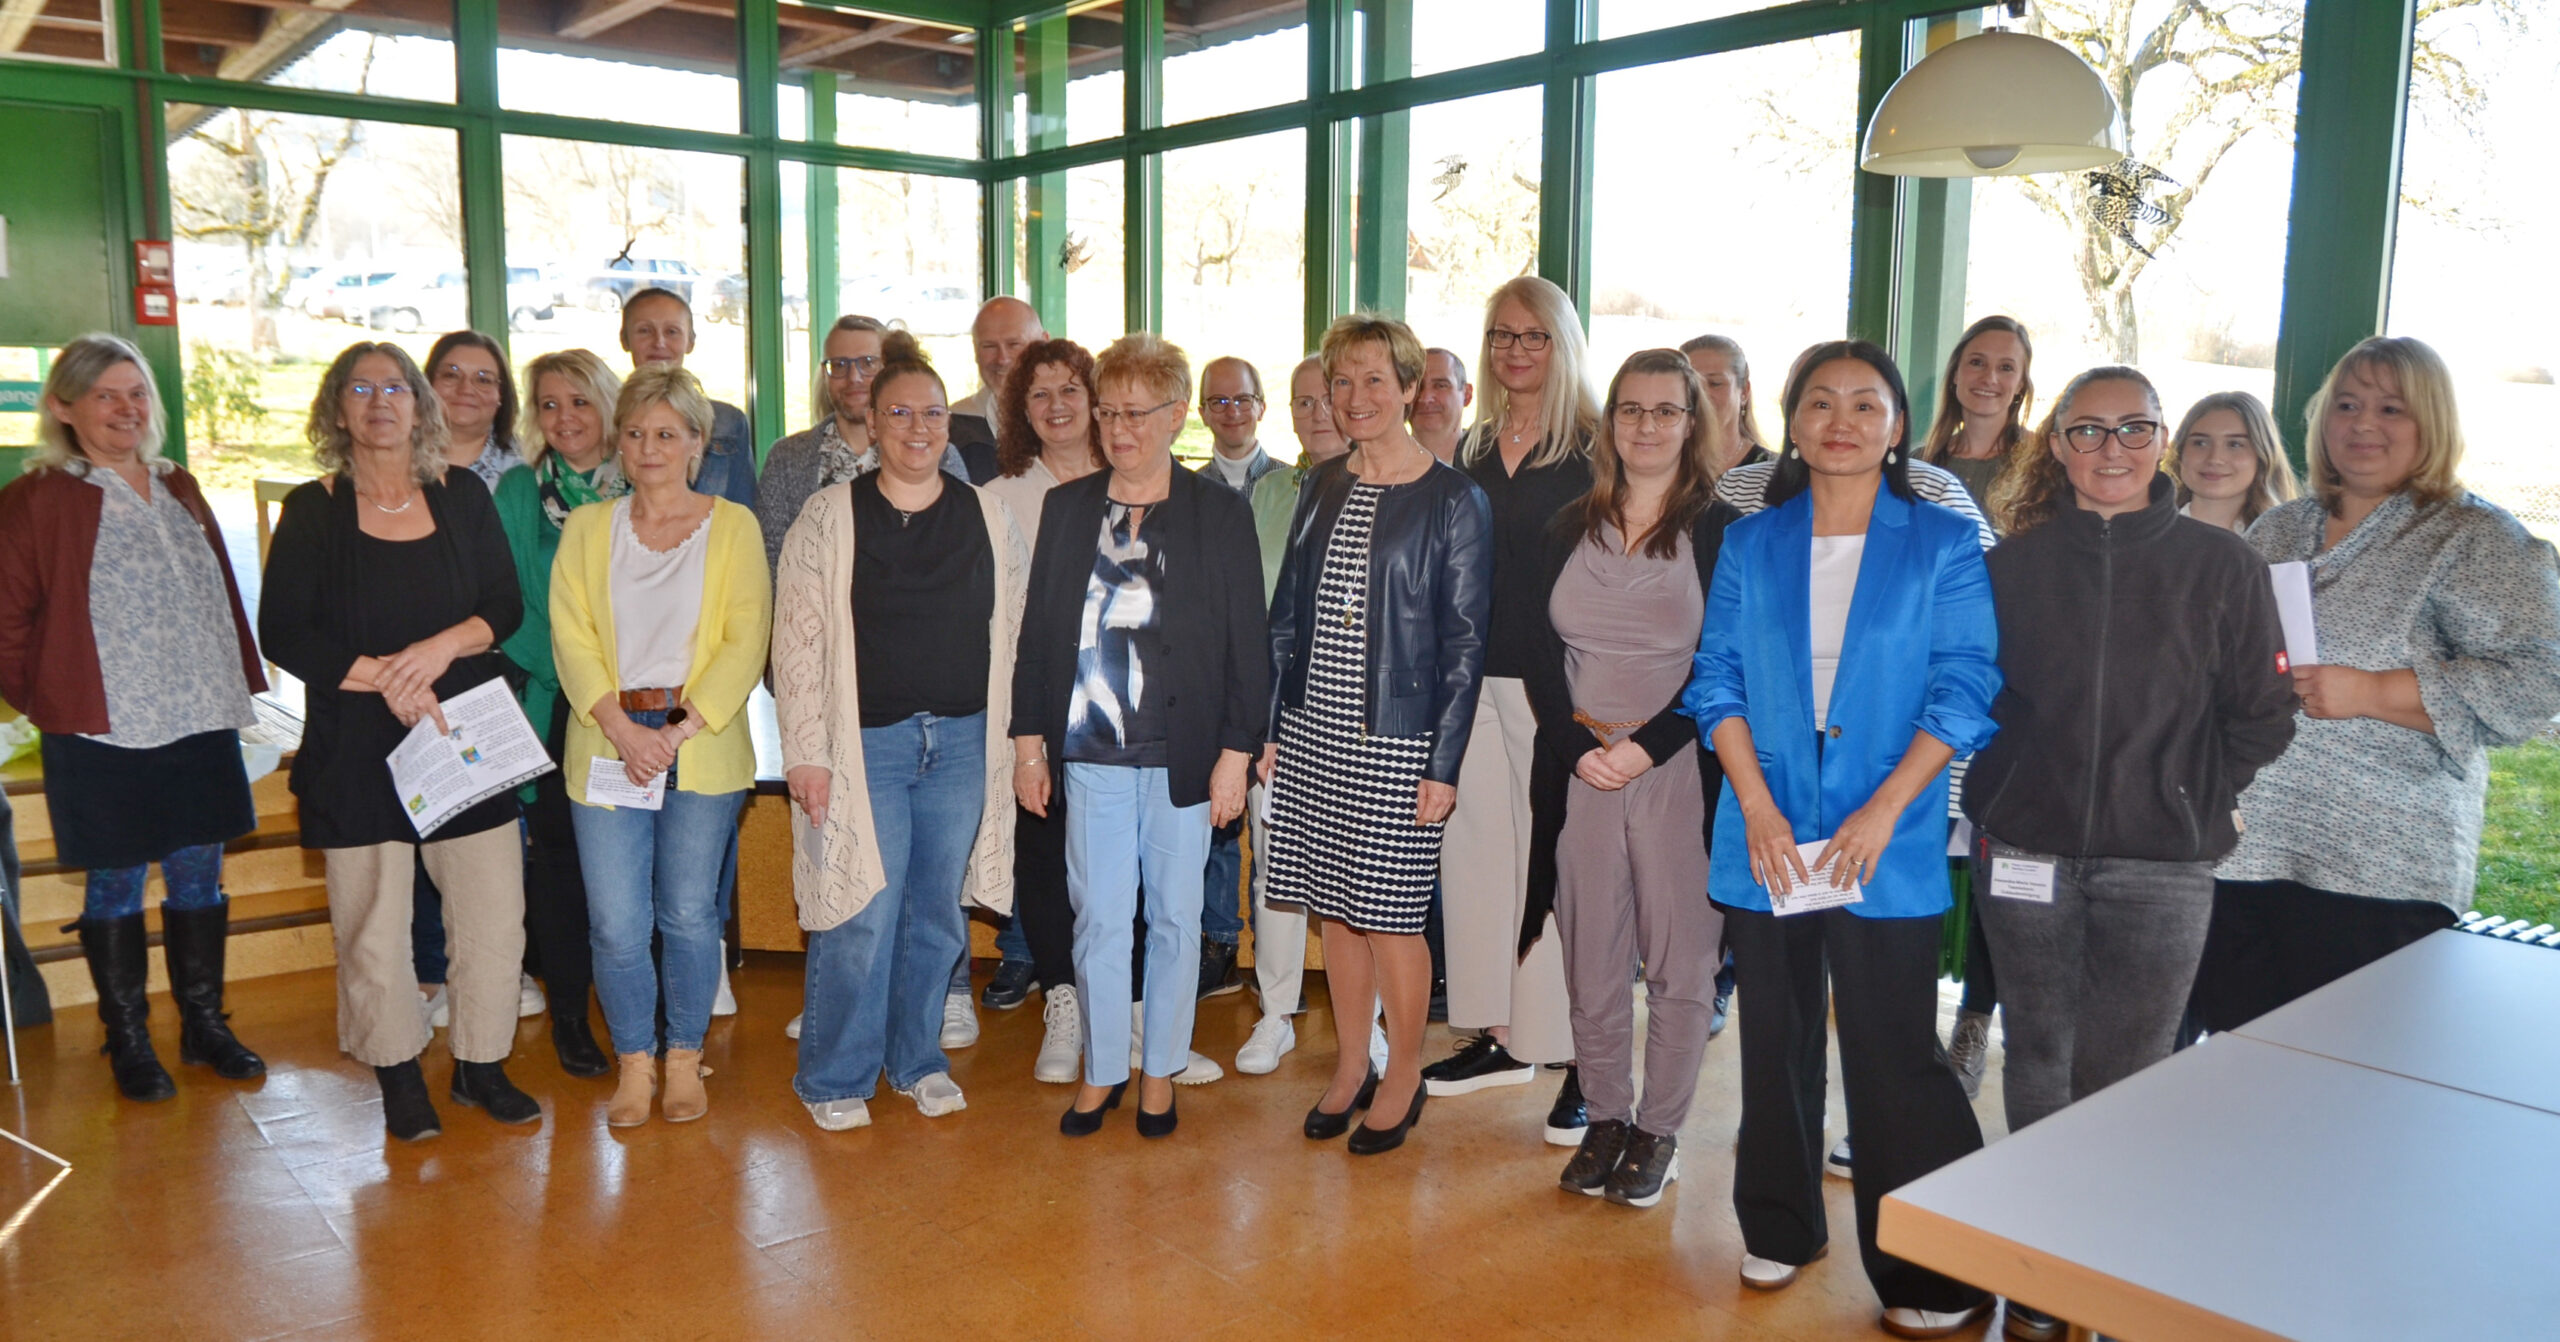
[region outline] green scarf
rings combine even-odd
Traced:
[[[570,466],[562,453],[545,452],[533,468],[545,516],[555,531],[564,526],[569,513],[586,504],[619,497],[628,492],[628,484],[619,471],[617,460],[610,454],[591,471],[582,473]]]

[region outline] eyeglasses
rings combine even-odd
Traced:
[[[876,356],[858,356],[847,358],[830,358],[823,361],[823,366],[829,378],[841,378],[857,373],[867,378],[876,373],[882,363],[882,359]]]
[[[406,384],[394,382],[380,384],[378,388],[375,384],[362,381],[353,381],[346,386],[347,394],[361,398],[370,399],[378,392],[386,399],[395,399],[409,394],[410,389]]]
[[[2128,451],[2136,451],[2149,446],[2162,427],[2155,421],[2135,420],[2114,426],[2091,424],[2072,425],[2061,430],[2064,439],[2075,451],[2086,454],[2101,451],[2111,435]]]
[[[1141,410],[1124,412],[1113,408],[1098,408],[1093,412],[1096,424],[1103,431],[1108,432],[1116,428],[1124,417],[1134,425],[1152,415],[1180,404],[1177,399]]]
[[[1309,395],[1293,397],[1289,404],[1294,414],[1302,415],[1313,414],[1323,407],[1325,398]]]
[[[1509,349],[1515,344],[1530,352],[1545,351],[1550,345],[1553,338],[1550,333],[1543,330],[1532,330],[1515,332],[1502,328],[1493,328],[1487,331],[1487,343],[1494,349]]]
[[[941,427],[946,425],[950,413],[945,406],[927,406],[920,411],[901,406],[887,408],[883,410],[893,428],[903,431],[919,422],[929,427]]]
[[[1634,402],[1621,402],[1611,408],[1617,425],[1633,428],[1649,418],[1658,427],[1668,428],[1691,412],[1691,407],[1662,404],[1646,407]]]
[[[1204,411],[1221,413],[1230,412],[1249,412],[1262,404],[1262,398],[1252,394],[1229,397],[1225,396],[1204,398],[1202,403]]]
[[[458,382],[467,382],[476,388],[489,389],[497,385],[498,377],[488,370],[467,370],[456,364],[447,364],[438,370],[437,381],[451,380]]]

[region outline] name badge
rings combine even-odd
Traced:
[[[1992,897],[2048,904],[2054,901],[2056,867],[2053,861],[2033,857],[2002,845],[1991,845],[1989,893]]]

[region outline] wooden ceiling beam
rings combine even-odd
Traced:
[[[667,0],[576,0],[573,4],[566,6],[552,29],[558,36],[573,40],[589,40],[647,14],[667,6]]]

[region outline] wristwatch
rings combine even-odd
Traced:
[[[668,710],[665,722],[668,727],[681,726],[687,719],[687,711],[680,705]]]

